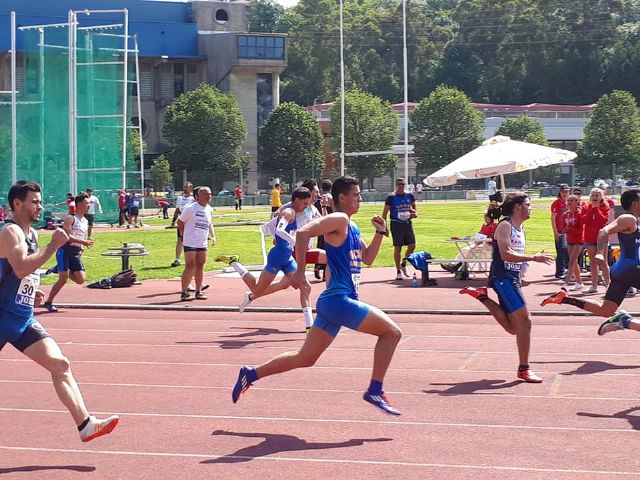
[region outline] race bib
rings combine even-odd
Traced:
[[[516,263],[508,262],[504,262],[504,267],[506,270],[517,271],[521,271],[522,269],[522,263],[520,262]]]
[[[33,307],[35,302],[35,295],[40,283],[40,276],[36,272],[22,278],[16,294],[15,303],[18,305]]]
[[[353,273],[352,275],[351,273],[352,281],[355,291],[357,294],[359,291],[359,284],[361,276],[361,274],[359,273]]]

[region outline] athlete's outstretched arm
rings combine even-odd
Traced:
[[[383,217],[375,215],[377,216],[372,217],[371,222],[375,230],[374,236],[369,245],[361,239],[362,249],[362,261],[367,265],[371,265],[374,261],[378,254],[381,246],[383,237],[386,235],[386,222]]]
[[[65,231],[59,228],[54,231],[50,243],[43,249],[33,254],[29,255],[23,231],[17,226],[10,226],[3,228],[0,232],[0,257],[6,257],[17,277],[21,279],[34,272],[43,265],[51,256],[55,254],[56,250],[68,241],[68,236]]]
[[[610,223],[604,226],[599,232],[597,242],[597,253],[596,258],[601,257],[598,259],[603,260],[605,257],[605,252],[607,251],[609,235],[610,236],[617,233],[633,233],[637,228],[637,220],[633,215],[627,214],[623,214]]]

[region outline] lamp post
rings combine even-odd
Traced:
[[[345,113],[344,68],[344,37],[343,14],[343,0],[340,0],[340,70],[341,92],[341,146],[340,150],[341,172],[341,176],[345,176]]]
[[[408,73],[407,46],[406,13],[406,0],[402,0],[403,16],[403,61],[404,103],[403,119],[404,127],[404,173],[405,181],[409,182],[409,151],[408,142],[409,138],[408,115]]]

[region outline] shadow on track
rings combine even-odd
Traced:
[[[431,394],[437,394],[443,396],[468,395],[475,394],[483,395],[482,394],[481,390],[492,390],[507,389],[518,385],[523,382],[519,380],[508,382],[502,379],[485,379],[481,380],[458,383],[432,383],[429,385],[438,386],[447,386],[451,387],[443,390],[423,390],[424,393]]]

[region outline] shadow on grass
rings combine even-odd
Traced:
[[[342,448],[361,446],[367,443],[393,441],[391,438],[352,439],[341,442],[309,442],[296,436],[290,435],[263,433],[251,433],[235,432],[220,430],[213,431],[211,436],[233,436],[247,438],[261,438],[265,439],[261,443],[242,448],[232,453],[213,459],[202,461],[201,464],[228,463],[235,463],[248,462],[254,459],[283,452],[315,450]]]

